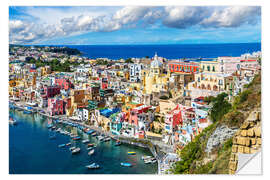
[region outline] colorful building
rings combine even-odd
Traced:
[[[170,61],[168,64],[169,70],[170,72],[179,73],[188,74],[192,74],[198,72],[199,72],[199,64],[194,62],[190,62],[176,61]]]

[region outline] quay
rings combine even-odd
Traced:
[[[163,154],[157,152],[157,148],[161,149],[160,144],[156,143],[155,142],[148,139],[138,139],[126,136],[120,135],[115,135],[108,131],[103,130],[99,127],[88,125],[70,118],[61,116],[51,116],[45,113],[41,113],[40,110],[42,110],[45,112],[42,108],[35,107],[31,107],[34,109],[26,111],[31,111],[33,113],[37,113],[41,115],[52,119],[55,120],[57,119],[62,121],[63,122],[67,122],[77,124],[85,128],[93,129],[94,130],[100,134],[111,137],[114,140],[120,140],[122,144],[123,143],[139,147],[143,147],[144,148],[149,149],[152,154],[156,159],[158,164],[158,174],[164,174],[164,165],[162,165],[164,162],[164,158],[168,154],[162,155]],[[16,102],[12,100],[9,101],[12,102],[13,106],[19,109],[24,110],[26,109],[24,108],[25,104],[19,104],[21,105],[16,104]]]

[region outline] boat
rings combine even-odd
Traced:
[[[72,151],[76,149],[76,147],[74,146],[70,148],[69,147],[70,151]]]
[[[104,137],[102,136],[97,136],[97,137],[99,141],[103,141],[104,139]]]
[[[9,119],[9,124],[14,125],[18,124],[17,123],[17,121],[12,118]]]
[[[23,113],[26,114],[31,114],[33,112],[26,110],[24,110]]]
[[[90,143],[86,145],[89,147],[93,147],[95,145]]]
[[[49,129],[53,127],[53,124],[47,124],[47,128]]]
[[[91,147],[87,148],[87,150],[91,150],[95,148],[94,147]]]
[[[97,135],[97,134],[98,133],[94,132],[91,134],[93,137]]]
[[[120,140],[119,142],[118,140],[115,144],[115,146],[120,146],[121,144]]]
[[[135,152],[128,152],[128,155],[135,155],[137,153]]]
[[[71,144],[72,143],[67,143],[66,146],[70,146]]]
[[[94,130],[89,130],[87,129],[86,133],[90,135],[90,134],[94,133]]]
[[[141,158],[142,160],[146,160],[152,158],[152,156],[142,156]]]
[[[74,148],[76,149],[72,150],[72,154],[75,154],[80,152],[80,148]]]
[[[64,147],[65,147],[66,144],[62,144],[58,145],[59,148]]]
[[[131,167],[133,165],[129,163],[121,163],[120,162],[121,166],[127,167]]]
[[[106,142],[111,140],[111,138],[109,137],[105,137],[107,138],[104,138],[105,143]]]
[[[83,143],[87,143],[91,142],[87,139],[86,139],[81,142]]]
[[[101,167],[97,164],[95,163],[94,163],[91,164],[86,166],[86,168],[91,169],[97,169]]]
[[[146,164],[149,164],[153,162],[150,160],[144,160],[145,165]]]
[[[89,155],[90,155],[94,154],[95,150],[93,149],[89,151],[88,154]]]
[[[80,140],[82,138],[80,136],[76,136],[76,137],[71,138],[74,140]]]

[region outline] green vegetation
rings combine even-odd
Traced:
[[[164,100],[168,100],[170,98],[164,95],[162,96],[159,97],[159,98]]]
[[[69,55],[81,55],[81,52],[78,50],[73,48],[63,47],[51,47],[47,49],[44,50],[47,52],[57,53],[61,53]]]
[[[103,59],[97,59],[96,62],[97,65],[108,65],[108,61]]]
[[[216,128],[216,124],[215,123],[206,128],[197,136],[195,138],[192,142],[189,143],[182,149],[180,154],[181,160],[175,163],[173,170],[172,168],[171,171],[175,174],[187,174],[194,173],[193,171],[197,161],[202,159],[204,155],[205,152],[204,151],[207,141],[210,136],[215,129]]]
[[[131,58],[129,58],[124,61],[127,63],[134,63]]]
[[[206,154],[204,150],[210,136],[216,128],[218,126],[225,124],[230,127],[235,126],[240,127],[249,114],[252,109],[261,106],[261,74],[255,76],[252,82],[248,85],[244,91],[234,98],[232,105],[226,100],[227,94],[223,93],[215,97],[207,97],[206,100],[212,104],[212,108],[210,112],[210,116],[214,123],[197,136],[193,141],[189,143],[181,150],[180,154],[181,160],[175,163],[174,167],[170,170],[175,174],[228,174],[229,166],[229,162],[231,154],[232,144],[232,138],[229,139],[221,145],[215,148],[210,154]]]
[[[216,122],[221,120],[226,113],[228,113],[232,106],[231,105],[225,98],[228,96],[226,93],[221,93],[216,97],[211,99],[211,101],[213,105],[210,111],[210,117],[213,122]]]
[[[30,60],[26,62],[28,63],[35,64],[37,68],[45,66],[50,66],[52,69],[52,71],[67,72],[71,72],[70,66],[78,66],[80,63],[76,61],[72,62],[71,62],[67,60],[63,63],[62,63],[57,59],[52,59],[54,60],[47,62],[49,61],[45,61],[39,60],[41,59],[36,60],[33,58],[29,59]]]

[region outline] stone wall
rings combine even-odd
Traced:
[[[229,164],[229,173],[234,175],[237,170],[238,158],[238,153],[247,154],[252,154],[258,152],[261,148],[262,141],[261,136],[261,120],[260,113],[261,113],[260,109],[255,109],[257,110],[252,111],[247,119],[242,125],[233,138],[232,152]]]

